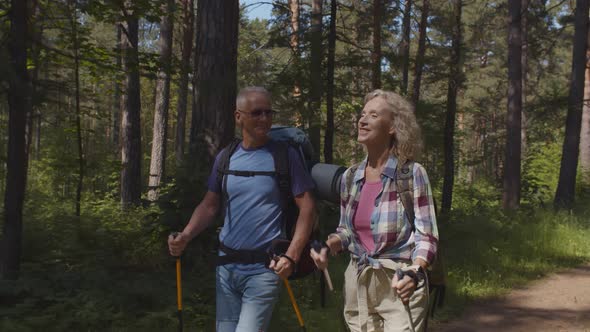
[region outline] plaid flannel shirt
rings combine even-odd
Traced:
[[[367,159],[360,163],[354,175],[351,188],[347,188],[346,178],[351,170],[350,168],[343,174],[341,182],[341,209],[339,225],[335,233],[329,236],[338,236],[341,241],[343,248],[348,249],[354,259],[358,259],[359,275],[367,265],[377,269],[383,267],[377,259],[408,260],[414,261],[418,257],[432,265],[437,250],[438,238],[438,232],[431,188],[426,171],[422,165],[414,162],[413,171],[414,212],[415,211],[414,231],[401,202],[401,197],[397,192],[395,176],[397,164],[397,158],[390,156],[381,175],[382,189],[375,201],[375,208],[371,216],[371,228],[375,245],[375,250],[368,252],[360,242],[353,225],[353,220],[359,203],[361,190],[364,182]]]

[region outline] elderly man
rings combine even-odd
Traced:
[[[279,297],[281,279],[290,276],[301,256],[310,234],[315,213],[315,206],[311,194],[314,184],[296,150],[271,140],[268,135],[275,112],[271,107],[271,99],[268,91],[260,87],[246,87],[239,92],[236,102],[235,120],[242,132],[242,141],[231,151],[223,150],[217,157],[208,181],[208,192],[193,213],[189,223],[179,235],[168,239],[170,253],[176,256],[180,255],[188,243],[209,225],[221,209],[225,215],[224,224],[219,236],[220,246],[217,269],[216,302],[216,328],[218,332],[251,331],[267,331],[273,308]],[[273,157],[273,149],[288,149],[290,194],[299,209],[294,236],[286,252],[278,259],[269,262],[267,252],[273,240],[285,237],[284,226],[286,213],[281,202],[281,195]],[[229,165],[222,167],[224,153],[229,155]]]

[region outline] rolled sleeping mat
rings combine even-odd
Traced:
[[[340,203],[340,187],[341,177],[347,168],[342,166],[322,163],[316,163],[311,170],[311,175],[316,185],[316,190],[317,198],[335,203]]]

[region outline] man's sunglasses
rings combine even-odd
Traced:
[[[271,109],[256,109],[254,110],[249,112],[238,110],[240,112],[248,115],[253,118],[258,118],[262,117],[263,114],[268,117],[271,117],[277,113],[277,112]]]

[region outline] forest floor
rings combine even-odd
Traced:
[[[566,332],[590,332],[590,263],[579,267],[552,274],[547,277],[534,282],[524,287],[515,289],[503,298],[482,301],[471,305],[460,318],[447,322],[436,322],[430,330],[434,332],[468,331],[485,332],[497,331],[506,332],[524,331],[529,332],[545,331]]]

